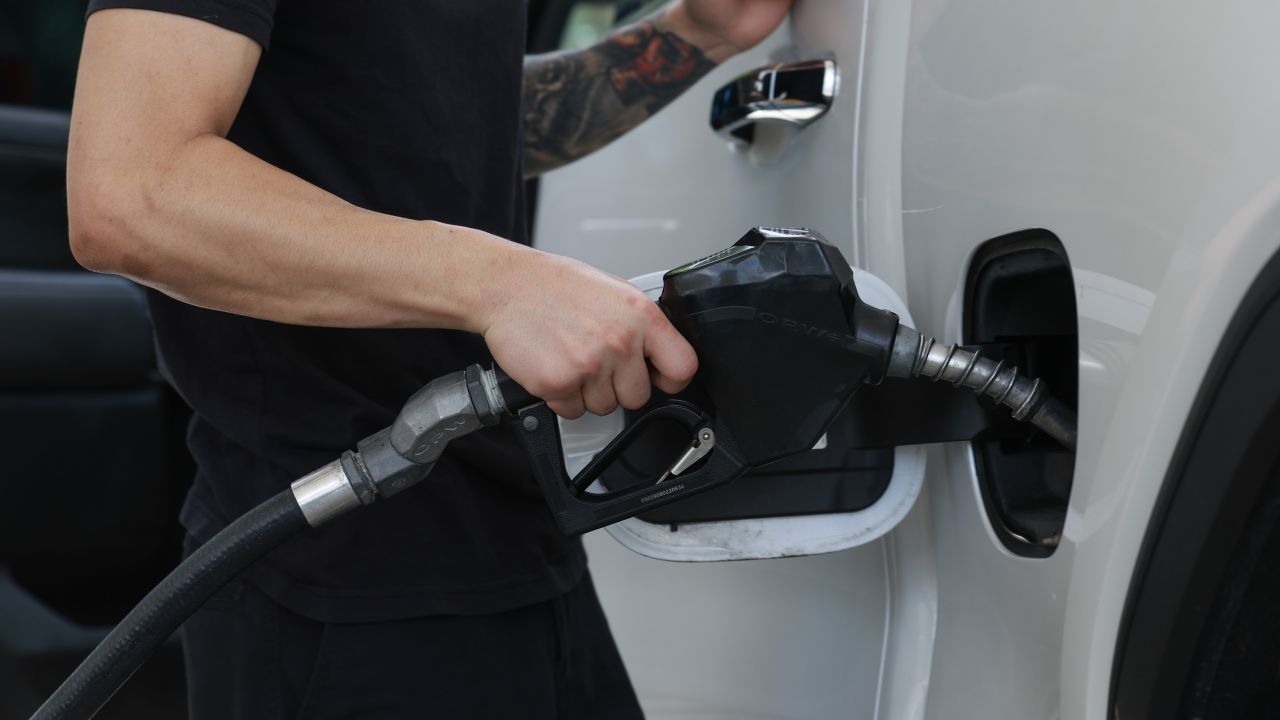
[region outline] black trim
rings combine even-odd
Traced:
[[[1073,276],[1065,248],[1056,235],[1045,229],[1029,229],[988,240],[976,249],[969,266],[964,309],[964,343],[981,347],[984,355],[1019,367],[1025,375],[1045,381],[1049,393],[1073,411],[1077,406],[1078,366],[1078,323]],[[1064,525],[1074,471],[1075,454],[1030,425],[1008,419],[1008,413],[985,397],[980,402],[996,422],[973,439],[972,445],[978,482],[986,514],[995,535],[1010,552],[1025,557],[1045,558],[1053,554]]]
[[[1216,352],[1179,441],[1144,540],[1119,632],[1113,671],[1110,718],[1177,718],[1191,709],[1183,704],[1191,680],[1202,681],[1203,674],[1191,675],[1198,659],[1212,643],[1209,621],[1219,613],[1214,606],[1252,524],[1254,511],[1268,491],[1275,492],[1274,471],[1280,456],[1280,376],[1276,371],[1276,352],[1280,343],[1280,254],[1266,264],[1243,299]]]

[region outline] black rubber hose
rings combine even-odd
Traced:
[[[224,585],[259,558],[309,526],[290,488],[280,493],[240,517],[194,552],[143,598],[89,655],[33,716],[31,720],[86,720],[93,717],[108,700],[178,627]]]

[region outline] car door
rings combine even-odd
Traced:
[[[925,528],[918,497],[925,472],[925,449],[905,446],[815,473],[833,481],[818,493],[862,483],[862,502],[839,507],[790,497],[807,475],[804,467],[752,479],[671,506],[672,511],[633,519],[587,537],[593,575],[649,717],[799,718],[874,717],[908,717],[928,674],[933,594]],[[866,241],[867,229],[890,234],[898,227],[895,186],[866,188],[862,170],[868,162],[898,161],[896,151],[868,151],[858,139],[868,121],[892,136],[895,118],[863,113],[869,22],[885,26],[882,63],[901,56],[907,16],[891,7],[874,16],[862,0],[799,2],[789,22],[760,46],[724,64],[661,113],[605,150],[541,178],[534,233],[537,248],[580,258],[653,291],[663,270],[727,247],[753,225],[804,226],[820,230],[858,270],[857,284],[865,299],[911,317],[898,297],[905,297],[901,243]],[[802,130],[759,125],[750,144],[712,132],[707,118],[718,89],[752,68],[809,62],[830,60],[839,72],[833,100],[826,114]],[[622,423],[615,417],[565,424],[566,460],[579,467]],[[592,36],[574,21],[592,17],[597,31],[607,29],[607,3],[578,3],[569,12],[568,38]],[[813,455],[839,450],[838,429],[834,427]],[[872,492],[869,464],[892,468]],[[652,558],[687,561],[736,559],[744,562],[705,564],[655,562]]]

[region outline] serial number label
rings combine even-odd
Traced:
[[[683,490],[686,487],[682,484],[680,485],[676,485],[654,493],[641,497],[641,502],[647,502],[664,497]]]

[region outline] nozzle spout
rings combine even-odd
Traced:
[[[954,345],[943,345],[911,328],[899,325],[886,374],[891,377],[913,378],[924,377],[936,382],[947,381],[958,387],[965,387],[1011,409],[1013,419],[1032,423],[1068,449],[1075,450],[1077,435],[1075,413],[1047,393],[1044,383],[1038,379],[1031,379],[1019,373],[1018,367],[983,357],[980,350],[973,350]]]

